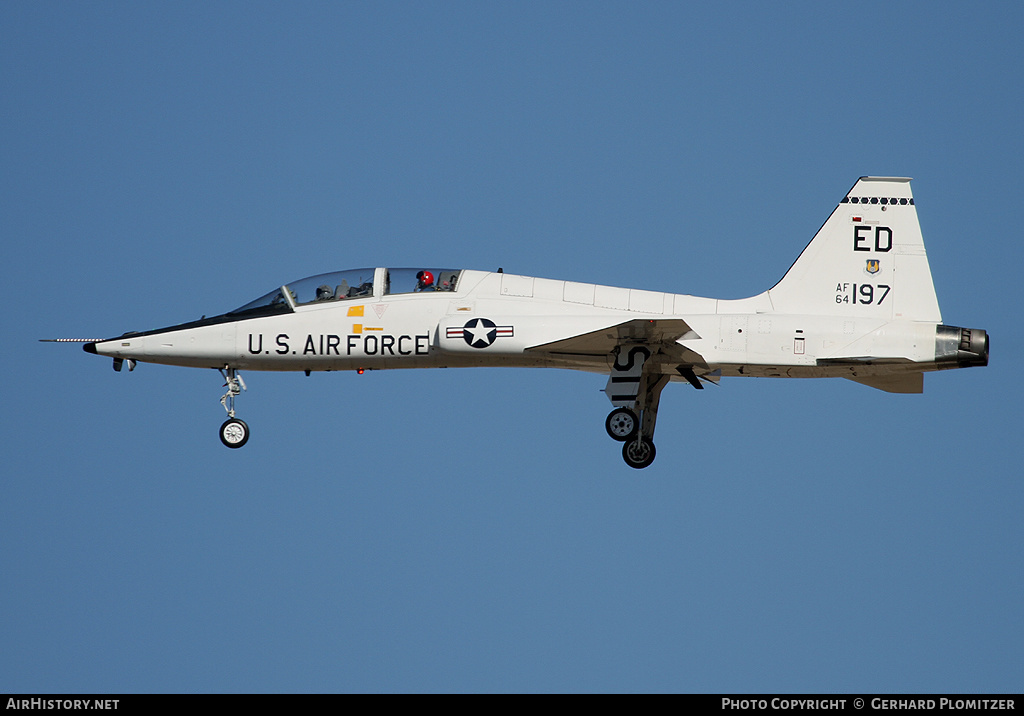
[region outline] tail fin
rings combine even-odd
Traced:
[[[779,283],[768,292],[774,310],[783,313],[912,320],[941,323],[941,316],[908,178],[862,177],[846,195]]]

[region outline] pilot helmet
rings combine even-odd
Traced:
[[[419,282],[420,286],[424,287],[433,285],[434,281],[434,277],[431,271],[423,270],[418,272],[416,276]]]

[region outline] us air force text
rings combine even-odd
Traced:
[[[253,355],[265,354],[290,355],[346,356],[357,355],[373,356],[398,355],[429,355],[429,334],[411,335],[398,335],[373,333],[340,335],[332,334],[307,334],[304,340],[300,338],[293,342],[289,334],[283,333],[277,335],[272,344],[267,339],[265,347],[264,334],[248,334],[248,352]]]

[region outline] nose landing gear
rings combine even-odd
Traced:
[[[219,431],[221,442],[226,446],[230,448],[239,448],[246,444],[249,437],[249,428],[245,422],[236,418],[230,418],[222,424]]]
[[[249,438],[250,432],[248,425],[243,421],[235,417],[234,399],[246,388],[244,381],[234,368],[226,366],[220,370],[226,381],[225,385],[228,389],[219,401],[228,413],[229,419],[222,424],[219,431],[220,440],[225,446],[236,449],[245,445]]]

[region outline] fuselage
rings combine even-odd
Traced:
[[[692,364],[697,376],[840,377],[879,376],[987,363],[987,336],[968,337],[965,353],[959,330],[930,322],[854,317],[841,321],[829,316],[783,314],[774,310],[769,291],[748,299],[724,300],[473,270],[450,271],[446,289],[390,291],[392,269],[361,270],[371,276],[360,295],[303,296],[285,285],[273,301],[198,321],[87,344],[88,352],[143,362],[184,366],[269,371],[320,371],[483,366],[556,367],[607,373],[611,362],[607,351],[544,349],[560,341],[614,327],[631,320],[683,320],[690,330],[674,342],[700,358]],[[675,356],[665,355],[659,371],[681,381]]]

